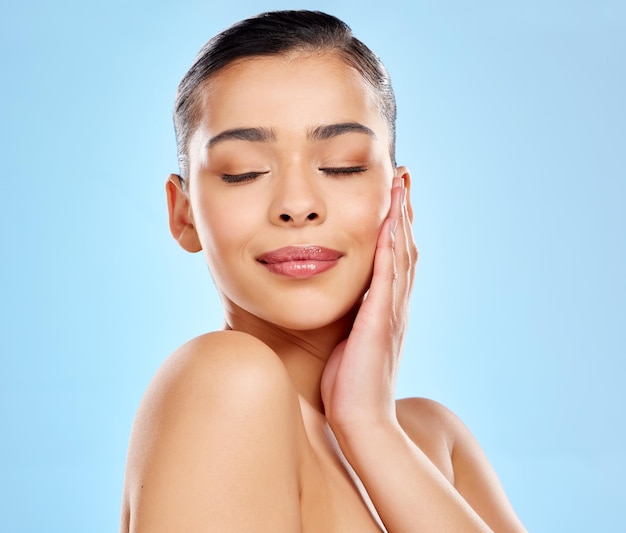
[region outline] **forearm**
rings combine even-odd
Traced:
[[[337,439],[346,457],[361,479],[389,533],[420,532],[440,532],[453,533],[490,532],[491,530],[422,451],[415,445],[398,425],[389,423],[389,427],[378,427],[364,431],[338,432]]]

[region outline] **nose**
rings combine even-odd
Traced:
[[[319,177],[300,171],[290,173],[277,179],[272,203],[270,209],[270,216],[272,223],[279,225],[298,226],[322,223],[326,216],[326,205],[323,193],[318,182]]]

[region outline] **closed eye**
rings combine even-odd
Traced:
[[[347,175],[355,174],[365,172],[367,169],[367,167],[361,166],[353,166],[349,167],[331,167],[319,168],[320,171],[328,175],[336,176]]]
[[[222,174],[221,177],[222,180],[227,183],[242,183],[246,182],[251,181],[264,174],[266,174],[270,171],[266,171],[264,172],[250,172],[239,174],[234,175],[228,174]]]

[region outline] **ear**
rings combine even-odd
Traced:
[[[406,197],[407,208],[409,216],[410,222],[413,223],[413,213],[411,201],[410,196],[411,180],[411,176],[409,171],[407,167],[403,166],[396,167],[395,177],[401,178],[404,182],[404,186],[407,190]]]
[[[169,217],[169,226],[172,235],[182,248],[189,252],[197,252],[202,249],[193,220],[188,193],[183,190],[182,179],[177,174],[171,174],[166,181],[166,189]]]

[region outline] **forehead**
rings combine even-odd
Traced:
[[[339,54],[333,52],[313,53],[295,53],[273,56],[256,56],[235,61],[211,77],[200,90],[196,112],[198,126],[214,132],[228,128],[255,125],[293,129],[310,127],[320,123],[331,123],[353,121],[366,122],[368,126],[386,136],[386,126],[380,112],[376,93],[357,70],[350,66]]]

